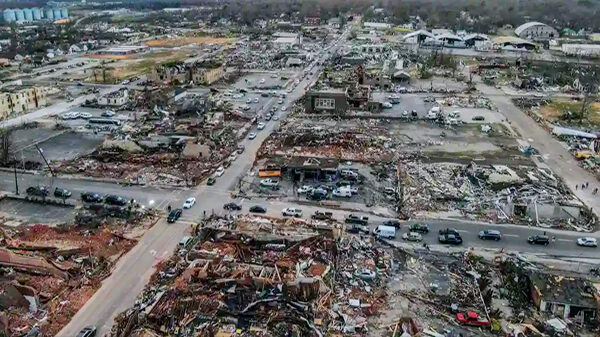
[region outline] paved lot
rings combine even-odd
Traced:
[[[62,207],[37,203],[21,200],[6,198],[0,201],[0,209],[2,213],[28,223],[35,223],[54,224],[68,222],[74,219],[74,208],[70,207]]]
[[[79,156],[91,153],[103,142],[104,136],[91,133],[82,133],[70,131],[62,133],[43,141],[38,144],[47,160],[51,162],[55,161],[70,160]],[[17,153],[17,157],[21,160],[43,163],[43,158],[35,146],[31,146]]]

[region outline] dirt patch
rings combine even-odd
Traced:
[[[577,113],[581,110],[583,102],[581,101],[575,101],[567,99],[554,99],[546,105],[541,106],[539,112],[545,119],[552,122],[553,121],[564,120],[563,116],[564,112],[569,111]],[[588,122],[593,125],[600,126],[600,102],[594,102],[589,105],[589,110],[587,116],[581,121]]]
[[[183,37],[164,39],[159,39],[145,42],[145,44],[151,47],[178,47],[191,44],[217,44],[221,45],[234,43],[237,39],[231,38],[216,37],[206,36],[191,36],[187,37]]]

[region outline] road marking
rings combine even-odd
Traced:
[[[557,241],[566,242],[572,242],[572,240],[564,239],[557,239]]]
[[[503,236],[508,237],[520,237],[520,235],[512,234],[502,234]]]
[[[464,230],[455,230],[458,232],[464,233],[468,233],[470,231]]]

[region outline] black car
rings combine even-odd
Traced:
[[[253,213],[266,213],[267,209],[261,206],[253,206],[251,207],[250,207],[249,211]]]
[[[526,241],[530,244],[544,245],[548,245],[550,243],[550,239],[548,236],[542,235],[532,235],[534,236],[529,236],[528,240]]]
[[[425,234],[429,232],[429,226],[426,224],[415,223],[411,225],[410,224],[409,231],[410,231],[422,233],[426,233]]]
[[[330,212],[315,211],[315,212],[311,217],[311,219],[318,220],[328,220],[332,219],[333,214]]]
[[[385,226],[395,227],[397,229],[401,227],[401,225],[400,221],[396,220],[388,220],[384,222],[383,221],[382,225]]]
[[[88,326],[84,328],[75,336],[78,337],[92,337],[96,336],[96,327],[94,326]]]
[[[320,190],[315,191],[313,190],[308,196],[309,199],[318,201],[322,200],[327,199],[327,193]]]
[[[48,188],[44,186],[32,186],[28,188],[27,187],[26,192],[27,194],[33,196],[45,197],[48,196],[49,192]]]
[[[214,177],[209,177],[207,180],[206,184],[209,185],[209,186],[214,184],[216,180],[215,179]]]
[[[237,211],[242,209],[242,207],[241,206],[234,203],[228,203],[223,206],[223,208],[226,210],[233,211]]]
[[[120,196],[114,195],[109,195],[105,197],[105,203],[111,205],[120,206],[124,206],[127,204],[127,200]]]
[[[483,240],[492,240],[499,241],[501,238],[501,234],[499,231],[495,230],[483,230],[478,233],[478,237]]]
[[[167,218],[167,222],[169,223],[173,223],[177,221],[180,217],[182,213],[182,209],[178,209],[175,209],[170,212]]]
[[[84,202],[93,203],[98,203],[103,201],[102,197],[97,193],[87,192],[85,192],[81,194],[81,198]]]
[[[455,229],[451,228],[447,228],[445,229],[441,229],[439,230],[439,234],[442,235],[451,234],[456,236],[460,236],[459,232]]]
[[[443,234],[439,236],[439,242],[445,244],[449,244],[458,245],[462,244],[462,239],[459,235],[449,234]]]
[[[345,223],[363,225],[367,225],[368,223],[368,217],[364,216],[359,216],[351,214],[345,218]]]
[[[69,198],[72,196],[72,192],[66,189],[56,187],[54,192],[54,196],[60,198],[65,198],[63,199]]]

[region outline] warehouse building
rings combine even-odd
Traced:
[[[523,24],[515,29],[515,34],[521,38],[526,39],[537,41],[540,40],[550,40],[559,37],[558,31],[552,27],[546,24],[538,22],[530,22]]]

